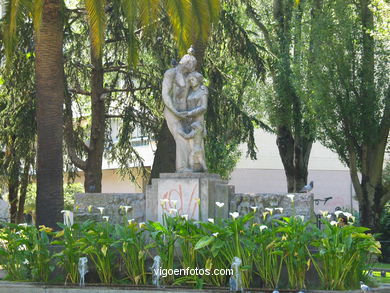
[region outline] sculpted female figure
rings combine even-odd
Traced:
[[[188,116],[187,107],[187,98],[189,90],[189,84],[187,78],[189,73],[194,72],[196,65],[196,58],[189,53],[182,58],[177,66],[168,70],[165,72],[162,87],[162,97],[165,105],[164,112],[168,127],[174,138],[176,145],[176,172],[181,172],[192,171],[189,167],[189,156],[191,149],[189,141],[179,133],[183,131],[185,121],[182,121]]]

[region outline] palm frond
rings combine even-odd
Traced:
[[[206,41],[210,30],[211,24],[211,20],[210,13],[208,5],[208,1],[200,0],[191,0],[192,16],[192,26],[190,27],[191,31],[190,33],[192,38],[192,42],[199,40]]]
[[[135,34],[134,33],[130,33],[128,39],[128,63],[130,67],[136,67],[137,63],[138,65],[139,55],[139,42]]]
[[[85,0],[85,5],[88,17],[89,24],[90,28],[90,34],[92,45],[93,51],[96,56],[101,56],[104,42],[104,37],[106,22],[105,8],[106,0]]]
[[[136,66],[138,59],[138,50],[139,44],[137,38],[134,33],[136,26],[138,14],[140,8],[139,5],[145,1],[129,0],[121,0],[121,8],[126,21],[128,30],[127,34],[128,48],[128,62],[130,66]]]
[[[148,28],[153,21],[156,20],[159,12],[160,0],[142,0],[144,1],[139,1],[140,8],[140,19],[141,25]]]
[[[172,25],[173,30],[175,39],[176,39],[179,51],[180,54],[184,54],[187,50],[191,43],[191,31],[192,33],[191,24],[191,15],[192,9],[191,0],[166,0],[165,3],[168,16]]]
[[[208,6],[208,10],[210,15],[211,24],[217,21],[218,20],[221,9],[221,5],[220,0],[206,0]]]
[[[42,15],[44,0],[36,0],[34,1],[33,1],[31,9],[32,11],[33,22],[34,28],[35,33],[38,34],[39,32],[40,25],[42,20]]]
[[[5,53],[7,60],[10,60],[13,54],[16,45],[17,39],[17,28],[18,22],[21,17],[22,11],[22,0],[10,0],[5,2],[6,8],[6,13],[4,18],[3,39],[4,44],[5,48]]]

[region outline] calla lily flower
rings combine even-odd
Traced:
[[[275,212],[277,210],[280,212],[278,213],[283,213],[283,211],[284,209],[280,207],[275,208]]]
[[[228,213],[233,217],[231,218],[236,219],[239,215],[239,213],[237,212],[232,212],[234,213]]]
[[[216,205],[220,208],[224,206],[224,203],[220,202],[216,202]]]
[[[287,196],[291,201],[292,203],[294,200],[295,195],[293,194],[287,194]]]

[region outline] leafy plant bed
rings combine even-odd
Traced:
[[[216,287],[209,287],[199,290],[181,286],[167,286],[163,288],[157,288],[153,286],[143,285],[145,286],[125,285],[115,285],[89,284],[84,287],[80,287],[73,285],[66,286],[60,285],[50,285],[39,283],[17,282],[0,281],[0,293],[9,293],[12,289],[12,292],[16,293],[68,293],[89,292],[110,293],[120,291],[131,291],[140,293],[155,292],[177,293],[178,292],[184,293],[211,292],[216,293],[220,292],[222,293],[231,292],[228,288],[224,287],[220,288]],[[361,293],[360,288],[359,290],[337,291],[329,290],[331,291],[323,290],[307,290],[306,293]],[[243,290],[243,292],[262,292],[266,293],[274,291],[272,289],[252,288],[251,289]],[[386,293],[390,292],[390,287],[381,287],[379,288],[375,288],[370,292],[379,293]],[[294,293],[299,292],[296,290],[280,289],[280,293]]]
[[[162,222],[135,223],[124,214],[123,225],[109,223],[109,217],[103,216],[102,222],[90,221],[75,224],[65,221],[67,225],[59,224],[63,230],[55,232],[50,228],[23,225],[7,224],[0,230],[0,264],[8,273],[6,279],[16,281],[24,280],[43,282],[47,284],[50,280],[57,283],[78,284],[80,279],[78,265],[80,258],[88,259],[88,273],[85,280],[88,284],[100,282],[104,284],[122,284],[127,283],[137,285],[155,284],[158,278],[163,286],[191,286],[198,289],[211,287],[220,288],[228,285],[232,276],[232,281],[246,288],[254,287],[306,289],[358,289],[360,280],[370,285],[366,269],[369,264],[371,255],[380,253],[379,244],[366,228],[324,220],[324,230],[319,230],[302,216],[282,217],[282,209],[264,209],[261,222],[255,222],[256,207],[252,207],[254,211],[244,216],[236,212],[228,219],[210,219],[205,222],[196,222],[178,214],[176,210],[164,215]],[[160,261],[150,264],[146,261],[154,259],[157,254]],[[167,273],[181,269],[187,273]],[[278,210],[278,218],[272,216]],[[188,273],[189,268],[195,273]]]

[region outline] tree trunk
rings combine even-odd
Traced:
[[[62,150],[63,132],[63,114],[64,90],[63,45],[63,30],[60,0],[45,0],[43,6],[42,19],[39,31],[36,36],[36,60],[35,64],[36,78],[37,102],[37,134],[38,138],[37,153],[37,196],[36,203],[37,225],[43,225],[51,227],[56,227],[56,223],[62,221],[61,211],[64,205],[63,190],[63,154]]]
[[[29,180],[30,162],[25,162],[25,166],[24,167],[22,175],[21,173],[20,189],[19,196],[19,200],[17,216],[17,223],[21,223],[25,222],[24,215],[24,210],[26,197]]]
[[[102,164],[104,148],[105,128],[105,106],[103,82],[104,74],[102,63],[102,56],[96,56],[92,47],[91,49],[91,61],[93,68],[91,78],[91,94],[92,116],[91,132],[90,137],[90,142],[86,164],[86,168],[84,172],[85,179],[84,184],[85,192],[100,193],[102,189],[101,180],[102,182]]]
[[[85,192],[92,193],[100,193],[102,190],[102,165],[104,149],[105,133],[105,96],[103,84],[104,76],[104,72],[102,64],[102,57],[95,54],[93,49],[91,46],[91,61],[93,68],[91,74],[90,87],[91,85],[91,106],[92,118],[89,144],[88,146],[78,137],[73,128],[73,124],[72,103],[70,95],[66,95],[65,135],[69,157],[73,164],[84,172],[84,186]],[[87,157],[85,161],[77,155],[76,146],[81,145]]]
[[[294,182],[295,192],[299,192],[307,183],[308,173],[308,166],[313,140],[301,136],[295,138],[294,153],[294,168],[295,166]]]
[[[160,173],[171,173],[175,172],[176,147],[174,139],[168,128],[166,121],[164,121],[159,134],[158,141],[153,164],[150,179],[149,184],[153,178],[158,178]]]
[[[294,138],[290,130],[285,126],[279,126],[277,129],[277,138],[276,143],[278,147],[279,152],[284,168],[286,176],[287,184],[287,192],[298,192],[307,184],[308,170],[308,164],[313,140],[307,139],[300,137]]]
[[[359,202],[360,224],[362,226],[370,228],[372,233],[380,232],[381,228],[381,216],[383,211],[385,199],[389,200],[389,191],[384,188],[382,182],[372,182],[367,174],[362,174],[361,182],[359,187],[354,186],[355,190],[360,187],[361,193]]]
[[[285,126],[277,126],[277,138],[276,142],[283,165],[287,181],[287,192],[295,192],[294,173],[295,175],[294,158],[294,140],[292,136],[291,131]]]

